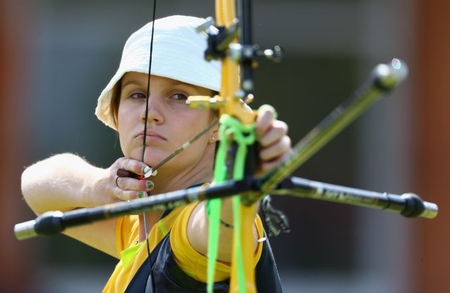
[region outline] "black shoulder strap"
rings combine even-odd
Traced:
[[[282,293],[282,289],[281,282],[275,259],[268,238],[264,242],[262,254],[258,263],[256,267],[256,271],[255,275],[256,279],[257,291],[259,293]]]
[[[151,270],[150,265],[152,266],[155,262],[157,256],[160,250],[163,241],[160,241],[156,247],[153,250],[150,255],[150,264],[149,263],[147,258],[143,263],[135,275],[124,293],[153,293],[153,284],[151,276]],[[144,284],[146,284],[145,286],[144,288]]]

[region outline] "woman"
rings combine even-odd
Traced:
[[[60,154],[41,161],[27,168],[22,174],[22,192],[28,204],[37,215],[50,210],[66,211],[86,207],[92,207],[146,196],[148,192],[158,194],[205,184],[212,181],[214,159],[219,127],[214,127],[185,150],[162,165],[153,176],[151,166],[156,166],[178,148],[213,122],[218,116],[211,110],[200,110],[191,108],[186,104],[187,96],[198,95],[210,96],[220,88],[220,62],[205,62],[203,55],[206,45],[206,35],[195,31],[196,27],[203,23],[203,19],[185,16],[172,16],[155,21],[150,82],[148,83],[149,53],[152,23],[148,24],[130,36],[125,45],[119,69],[99,97],[96,114],[101,121],[117,131],[124,157],[120,158],[107,169],[99,168],[72,154]],[[133,215],[74,228],[67,229],[64,233],[120,260],[103,292],[204,292],[206,288],[206,261],[208,234],[208,219],[204,201],[161,212],[157,211],[137,216]],[[268,172],[290,149],[290,141],[285,123],[274,119],[274,112],[266,107],[258,111],[256,131],[260,147],[258,172]],[[260,219],[255,214],[254,245],[258,292],[281,292],[281,287],[268,242],[257,241],[265,236]],[[230,270],[233,223],[230,200],[226,199],[223,204],[220,229],[220,240],[215,275],[215,292],[228,292],[228,282]],[[117,176],[119,168],[141,176],[144,180]],[[148,236],[153,269],[150,274],[147,258],[149,253],[144,244]],[[142,147],[145,140],[144,158],[142,163]],[[150,95],[146,104],[148,84]]]

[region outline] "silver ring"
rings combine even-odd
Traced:
[[[118,184],[118,179],[121,177],[117,176],[115,180],[115,183],[118,188],[121,189],[119,185]]]

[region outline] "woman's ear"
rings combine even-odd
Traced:
[[[212,133],[209,139],[209,143],[216,143],[219,139],[219,137],[218,128],[216,128]]]

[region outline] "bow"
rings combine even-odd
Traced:
[[[216,24],[219,29],[218,35],[209,35],[208,48],[205,54],[205,58],[220,58],[222,62],[222,81],[220,95],[214,99],[214,105],[218,108],[222,124],[220,130],[221,139],[214,172],[214,182],[220,183],[228,179],[240,180],[244,178],[245,162],[248,161],[246,175],[254,175],[254,159],[249,160],[244,158],[251,158],[255,155],[252,147],[247,146],[255,144],[254,133],[255,113],[245,106],[242,101],[251,94],[253,80],[251,74],[254,53],[251,42],[250,13],[250,0],[240,1],[242,17],[238,21],[236,17],[236,9],[234,1],[216,0]],[[234,230],[232,252],[232,263],[230,281],[230,292],[256,292],[255,277],[253,266],[253,250],[254,236],[252,232],[257,206],[255,202],[251,204],[245,204],[239,195],[234,195],[233,200],[233,224]],[[215,231],[219,230],[220,221],[221,199],[214,199],[207,203],[210,213],[208,256],[208,279],[207,286],[208,292],[212,292],[212,288],[219,234]],[[196,97],[191,97],[189,103],[198,106],[201,101],[196,101]],[[236,153],[236,159],[230,160],[225,154]],[[247,48],[249,55],[243,54]],[[238,78],[241,73],[241,82]],[[237,43],[239,38],[241,43]]]

